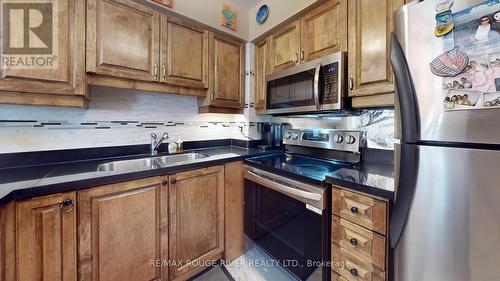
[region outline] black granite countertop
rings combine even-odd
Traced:
[[[4,168],[0,169],[0,206],[14,200],[21,200],[46,195],[83,189],[103,185],[149,177],[164,175],[240,160],[255,156],[275,153],[278,151],[266,151],[255,149],[246,149],[234,146],[225,146],[223,147],[216,147],[190,150],[208,155],[209,157],[196,160],[195,162],[175,165],[154,169],[140,170],[129,172],[119,171],[109,172],[97,171],[97,167],[101,164],[110,161],[132,159],[150,157],[147,154],[99,159],[40,165],[36,165],[14,168]],[[161,156],[166,154],[158,154]]]
[[[394,165],[388,163],[372,161],[362,161],[357,167],[349,168],[341,168],[327,175],[326,174],[325,182],[329,184],[341,187],[387,199],[391,201],[394,200],[395,181],[394,176]]]

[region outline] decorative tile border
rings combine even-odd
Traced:
[[[244,126],[256,126],[256,122],[233,122],[211,121],[148,121],[130,120],[126,121],[122,120],[104,121],[80,121],[78,122],[54,120],[0,120],[0,128],[34,128],[57,129],[130,129],[134,128],[155,129],[166,127],[171,127],[194,126],[201,128],[213,128],[215,127],[224,128]]]

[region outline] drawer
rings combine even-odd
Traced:
[[[335,244],[332,244],[332,269],[339,274],[348,281],[381,281],[385,280],[385,272],[372,265],[371,263],[367,262]]]
[[[333,198],[332,203],[333,213],[349,221],[360,225],[369,229],[385,235],[386,233],[387,205],[385,202],[362,195],[347,191],[342,189],[334,188],[333,191]]]
[[[359,226],[344,219],[334,216],[332,223],[332,241],[334,242],[355,255],[373,264],[383,270],[386,268],[386,238],[376,233]]]
[[[334,271],[331,271],[331,281],[347,281],[347,280]]]

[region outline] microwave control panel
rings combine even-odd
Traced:
[[[338,62],[337,62],[323,66],[323,79],[322,83],[323,91],[322,104],[329,104],[338,103],[339,99],[339,84],[338,86],[339,67]]]

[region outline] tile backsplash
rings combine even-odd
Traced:
[[[88,109],[9,105],[0,105],[0,153],[34,151],[141,144],[147,144],[150,140],[150,133],[162,134],[167,131],[173,140],[180,138],[186,141],[220,139],[230,138],[248,140],[240,131],[240,126],[243,126],[245,135],[251,138],[259,138],[256,128],[255,123],[248,121],[245,115],[211,114],[198,114],[197,97],[150,93],[102,87],[92,87],[92,98]]]
[[[0,105],[0,153],[36,151],[141,144],[150,143],[150,133],[162,134],[168,132],[171,140],[181,139],[187,141],[222,139],[261,139],[255,122],[271,122],[290,123],[293,127],[356,129],[363,131],[363,145],[370,148],[393,149],[394,133],[394,109],[359,110],[339,113],[285,118],[281,117],[272,118],[255,116],[253,109],[245,109],[245,114],[198,114],[197,97],[150,93],[102,87],[93,87],[91,91],[92,98],[88,109],[47,107],[39,106]],[[239,129],[243,127],[243,134]]]

